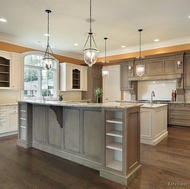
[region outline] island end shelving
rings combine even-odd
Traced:
[[[127,186],[141,171],[140,156],[140,104],[100,103],[71,103],[35,101],[19,101],[19,133],[17,143],[20,146],[27,148],[32,147],[61,157],[84,165],[100,171],[100,176]],[[61,116],[59,110],[61,109]]]

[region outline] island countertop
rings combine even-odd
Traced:
[[[144,104],[140,103],[123,103],[115,102],[99,103],[92,103],[72,101],[62,101],[40,100],[25,100],[23,101],[18,101],[20,102],[24,102],[33,104],[46,105],[58,106],[75,107],[90,107],[105,108],[103,107],[110,108],[131,108],[141,106]]]

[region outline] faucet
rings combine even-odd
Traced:
[[[151,98],[150,102],[152,105],[153,101],[153,97],[155,97],[155,92],[153,90],[151,93]]]

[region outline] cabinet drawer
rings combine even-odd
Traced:
[[[0,117],[3,117],[7,115],[5,110],[4,112],[2,111],[0,111]]]
[[[10,113],[18,113],[18,109],[17,106],[8,106],[7,109],[9,112]]]
[[[6,122],[6,117],[2,116],[0,116],[0,123],[5,122]]]
[[[0,112],[2,112],[6,111],[6,107],[4,106],[0,106]]]
[[[6,122],[0,122],[0,132],[5,130],[6,126]]]

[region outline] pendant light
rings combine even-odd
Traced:
[[[142,62],[141,49],[141,32],[144,30],[142,29],[137,30],[139,31],[140,35],[140,43],[139,58],[139,62],[136,66],[136,74],[141,77],[142,76],[144,75],[145,71],[145,66]]]
[[[106,66],[103,66],[102,73],[103,78],[104,77],[108,77],[109,75],[109,73],[108,66],[104,65]],[[104,38],[105,42],[105,60],[104,64],[107,64],[106,55],[106,40],[109,38],[106,37]]]
[[[56,61],[50,54],[50,53],[53,54],[53,53],[49,44],[49,39],[50,35],[49,30],[49,15],[51,12],[51,10],[45,10],[46,13],[47,11],[48,17],[47,32],[46,37],[47,35],[47,44],[45,53],[43,59],[44,66],[47,70],[51,69],[54,65]]]
[[[90,30],[88,34],[88,36],[86,42],[84,46],[84,60],[86,64],[90,67],[94,64],[96,63],[97,59],[98,50],[97,49],[96,44],[94,39],[92,30],[91,25],[92,20],[91,15],[91,11],[92,13],[91,8],[92,10],[91,5],[91,0],[90,1],[90,21],[89,19],[90,25]],[[88,42],[89,39],[89,47],[86,47],[86,46]],[[92,47],[92,42],[94,43],[94,47]]]

